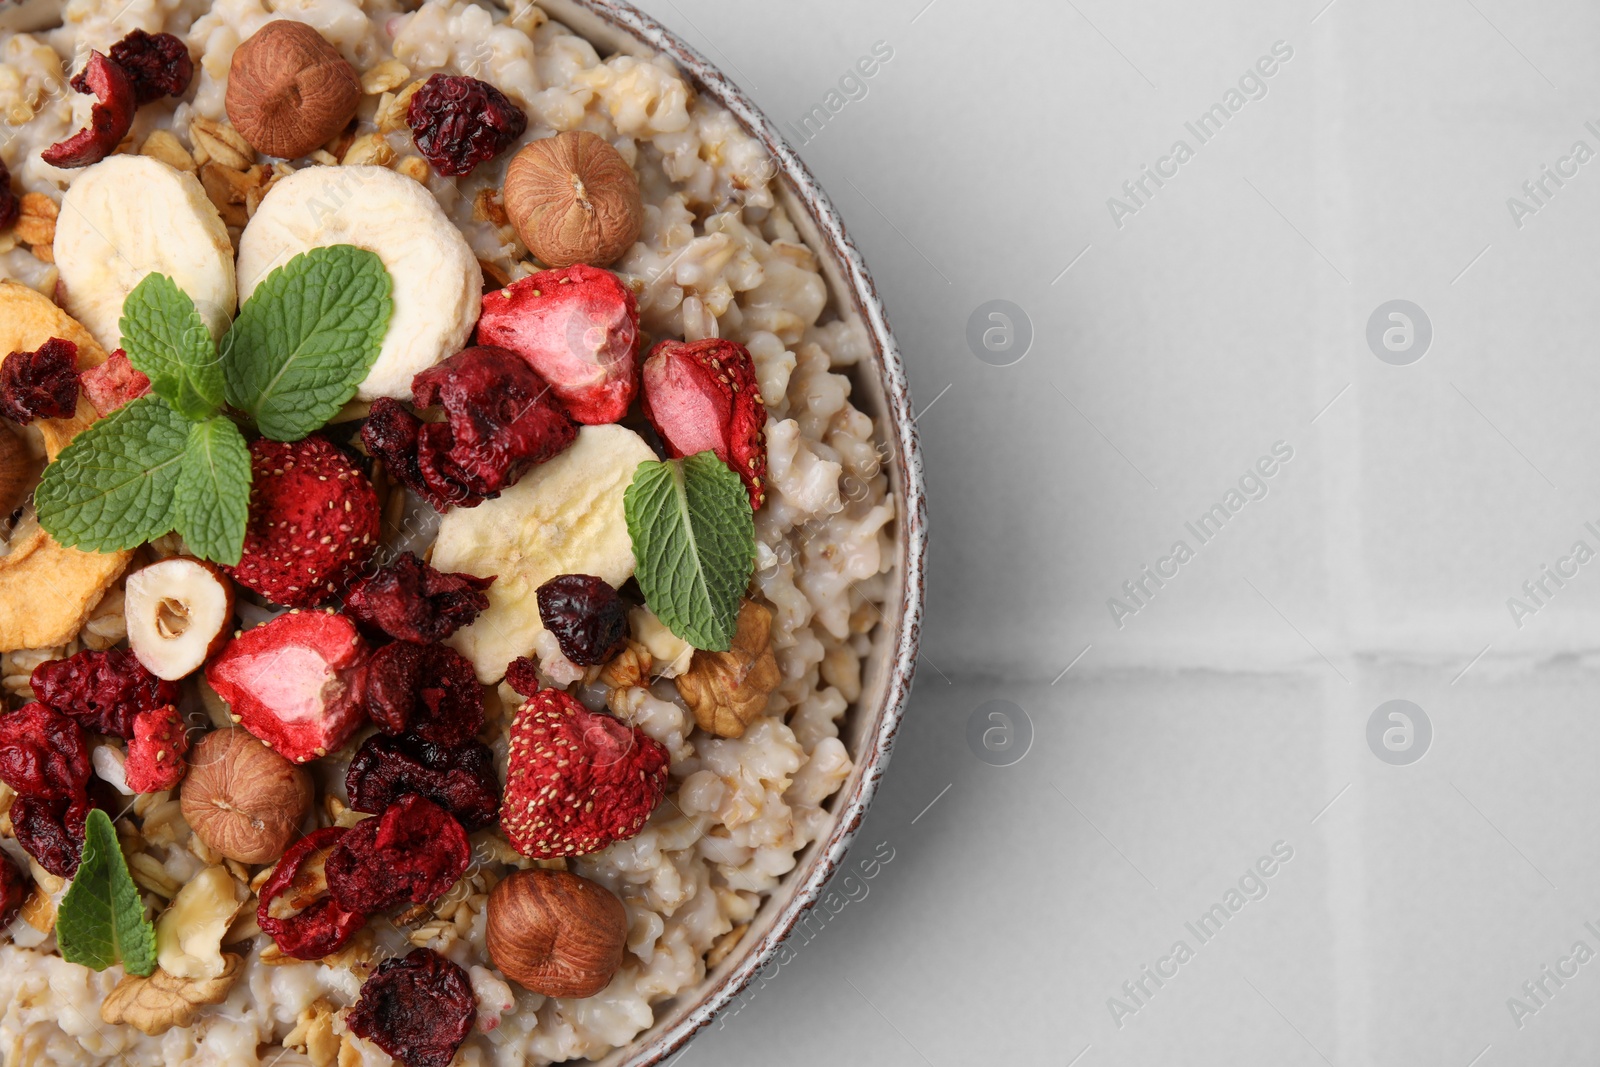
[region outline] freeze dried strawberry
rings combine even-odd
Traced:
[[[150,103],[165,95],[180,96],[186,91],[193,75],[193,62],[186,45],[179,37],[169,33],[151,34],[136,28],[110,48],[110,59],[124,70],[133,89],[138,104]],[[74,87],[84,91],[75,78]]]
[[[427,905],[440,897],[458,881],[471,862],[471,847],[465,831],[453,816],[431,800],[416,794],[407,794],[386,808],[381,816],[358,823],[329,854],[326,871],[330,894],[341,908],[371,914],[405,902]]]
[[[377,495],[363,472],[336,446],[318,435],[291,444],[260,438],[251,445],[252,471],[249,523],[240,564],[225,569],[234,580],[279,604],[292,607],[312,607],[341,592],[353,581],[377,548],[380,515]]]
[[[492,749],[478,742],[454,748],[433,744],[415,737],[394,737],[374,733],[362,745],[351,762],[345,781],[352,809],[377,815],[407,794],[419,794],[448,810],[469,833],[497,822],[501,800],[501,787],[495,771]]]
[[[30,686],[41,703],[72,719],[87,731],[130,739],[134,736],[135,719],[140,714],[176,704],[181,694],[177,682],[162,680],[146,669],[131,650],[114,648],[106,651],[83,650],[65,659],[39,663],[30,676]]]
[[[91,763],[88,743],[83,731],[75,721],[38,702],[30,702],[18,710],[0,717],[0,779],[20,796],[49,800],[65,800],[83,795],[90,773]]]
[[[125,768],[126,783],[135,793],[151,793],[174,788],[184,777],[187,767],[184,757],[189,748],[189,740],[183,720],[174,707],[169,706],[140,714],[133,722],[133,737],[128,746]]]
[[[73,342],[52,337],[34,352],[11,352],[0,364],[0,415],[25,425],[37,418],[67,418],[75,412],[78,392],[78,378],[76,369],[77,347]]]
[[[455,746],[471,742],[484,725],[484,697],[472,663],[454,649],[441,644],[420,645],[398,642],[380,648],[372,657],[366,670],[366,706],[369,717],[385,732],[394,735],[410,733],[436,744]]]
[[[366,914],[342,910],[328,893],[325,869],[328,856],[349,831],[337,826],[316,830],[289,848],[260,890],[257,923],[285,955],[304,960],[317,960],[341,949],[366,923]]]
[[[643,364],[644,413],[674,459],[710,450],[741,477],[750,495],[752,508],[757,509],[764,503],[767,468],[765,429],[767,414],[750,354],[743,345],[727,340],[712,338],[694,342],[660,341]]]
[[[418,948],[403,956],[386,959],[362,986],[358,1003],[348,1013],[347,1026],[352,1032],[371,1041],[406,1067],[448,1067],[469,1032],[476,1014],[476,1000],[467,974],[460,966],[430,949]]]
[[[14,920],[27,895],[30,880],[8,853],[0,851],[0,928],[5,928]]]
[[[92,51],[84,70],[71,80],[72,87],[82,93],[92,93],[98,99],[92,107],[89,125],[68,138],[45,149],[41,154],[42,161],[55,167],[70,168],[83,167],[99,162],[114,151],[131,128],[137,104],[133,85],[122,68],[99,51]]]
[[[664,795],[671,761],[664,745],[607,714],[592,712],[562,690],[549,689],[531,696],[520,708],[511,728],[508,772],[500,825],[519,852],[536,859],[588,854],[638,834]]]
[[[471,623],[490,604],[484,592],[495,578],[481,578],[465,573],[443,573],[432,568],[408,551],[386,566],[356,581],[344,603],[345,611],[361,623],[398,640],[421,644],[442,641],[461,627]]]
[[[556,638],[563,656],[575,665],[588,666],[603,664],[622,650],[629,633],[627,608],[615,589],[598,576],[566,574],[551,579],[536,590],[538,609],[544,625]]]
[[[368,451],[383,460],[392,476],[442,511],[453,505],[470,507],[497,496],[531,468],[565,450],[575,439],[578,431],[543,380],[520,357],[503,349],[479,346],[468,349],[417,375],[412,384],[415,403],[420,407],[443,406],[448,422],[423,422],[394,401],[384,397],[375,402],[362,433]]]
[[[206,667],[206,679],[248,731],[293,763],[303,763],[340,748],[364,721],[364,672],[369,652],[352,619],[329,611],[291,612],[237,636]]]
[[[124,351],[118,348],[102,363],[79,374],[79,386],[102,418],[150,391],[151,385],[149,378],[133,366]]]
[[[466,176],[479,164],[497,156],[526,131],[527,115],[492,84],[470,77],[435,74],[413,93],[405,116],[418,149],[439,174],[452,177]]]
[[[573,419],[584,424],[614,423],[626,414],[638,390],[639,319],[634,293],[612,272],[582,264],[536,273],[484,296],[477,337],[484,344],[501,346],[521,356],[548,383]]]
[[[538,675],[538,664],[536,659],[524,656],[519,657],[508,664],[505,681],[514,690],[525,697],[530,697],[539,692],[541,687]]]
[[[45,870],[60,877],[68,878],[75,874],[80,861],[85,837],[84,828],[91,805],[85,792],[70,799],[48,799],[19,795],[13,802],[10,813],[14,833],[18,843]]]

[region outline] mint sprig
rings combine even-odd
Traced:
[[[700,650],[728,651],[736,628],[739,604],[754,567],[755,545],[753,513],[740,477],[708,450],[679,460],[641,462],[624,494],[624,510],[636,561],[636,575],[648,606],[674,634]]]
[[[327,423],[354,394],[376,360],[392,314],[392,280],[376,254],[343,244],[310,250],[269,275],[246,302],[220,347],[214,343],[193,302],[170,278],[152,273],[141,280],[124,303],[120,326],[129,361],[151,379],[151,392],[81,432],[46,470],[34,498],[40,524],[59,544],[96,551],[127,550],[176,529],[192,551],[205,558],[234,566],[240,560],[247,526],[251,471],[248,445],[223,405],[230,404],[270,439],[295,442]]]
[[[156,968],[156,943],[154,926],[145,915],[143,902],[132,878],[110,818],[100,808],[91,809],[85,823],[85,841],[78,869],[59,906],[56,921],[57,940],[62,959],[101,971],[119,962],[129,974],[148,976]]]

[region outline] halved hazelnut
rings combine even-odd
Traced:
[[[605,887],[565,871],[532,868],[514,873],[494,887],[488,902],[486,936],[487,947],[496,966],[507,977],[530,990],[550,997],[579,998],[592,996],[606,987],[621,965],[627,934],[627,916],[621,901]]]
[[[124,609],[130,646],[141,664],[161,679],[178,680],[192,673],[224,645],[233,616],[234,592],[232,584],[214,565],[195,559],[175,557],[152,564],[127,576]]]
[[[203,842],[226,857],[247,864],[268,863],[280,858],[309,811],[314,793],[309,774],[272,751],[243,729],[223,729],[208,734],[195,748],[190,757],[190,769],[180,796],[183,816]]]
[[[257,151],[270,156],[296,158],[307,155],[339,134],[354,116],[363,93],[358,75],[333,45],[307,24],[282,18],[268,23],[238,47],[232,58],[225,100],[226,111],[237,132]]]

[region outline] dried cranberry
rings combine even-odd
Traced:
[[[629,633],[627,607],[614,588],[599,577],[580,574],[559,575],[538,587],[536,594],[540,616],[545,626],[556,638],[563,655],[572,663],[583,666],[602,665],[622,650]]]
[[[440,897],[457,882],[470,864],[471,850],[467,835],[456,819],[433,801],[410,793],[386,808],[382,815],[361,822],[343,838],[328,857],[326,870],[330,894],[341,908],[371,914],[404,902],[428,904]]]
[[[0,230],[8,229],[14,225],[20,213],[20,201],[11,187],[9,170],[0,159]]]
[[[492,750],[478,742],[454,749],[412,737],[396,737],[374,734],[365,741],[351,761],[345,781],[352,808],[376,815],[408,793],[420,794],[449,811],[469,832],[495,824],[498,818],[501,799],[500,781],[496,775]]]
[[[325,864],[329,854],[349,832],[341,827],[329,827],[315,831],[288,849],[260,891],[257,922],[284,954],[303,960],[320,959],[342,948],[365,924],[366,914],[342,910],[328,893],[325,875]],[[280,896],[286,898],[275,907]]]
[[[60,713],[69,716],[88,731],[132,739],[135,719],[139,714],[178,704],[181,690],[176,682],[159,679],[144,667],[130,649],[113,649],[105,651],[84,650],[64,660],[46,661],[35,668],[29,681],[39,701]]]
[[[524,112],[491,84],[469,77],[434,74],[412,95],[406,118],[418,149],[440,175],[456,177],[467,175],[479,164],[496,157],[525,132],[528,123]]]
[[[151,34],[136,28],[110,49],[110,59],[124,70],[131,84],[138,104],[150,103],[165,95],[180,96],[187,90],[193,74],[193,63],[187,47],[181,39],[170,33]],[[73,86],[81,92],[87,90],[74,79]]]
[[[449,421],[423,423],[393,400],[381,399],[374,404],[362,433],[368,452],[383,460],[393,477],[442,511],[453,505],[470,507],[497,496],[529,469],[566,449],[577,437],[577,428],[542,378],[520,357],[502,348],[472,347],[417,375],[411,384],[417,406],[443,406]]]
[[[0,850],[0,929],[8,926],[16,916],[27,895],[28,877],[8,854]]]
[[[86,794],[70,799],[46,799],[19,795],[14,801],[10,811],[14,835],[18,842],[44,870],[61,877],[72,877],[78,868],[84,843],[84,825],[91,806]]]
[[[13,352],[0,363],[0,414],[25,425],[37,418],[66,418],[76,412],[78,381],[76,365],[77,347],[73,342],[52,337],[34,352]]]
[[[386,959],[362,986],[358,1003],[350,1010],[346,1024],[352,1032],[377,1044],[384,1051],[408,1067],[448,1067],[471,1028],[476,1014],[476,1003],[467,973],[458,965],[430,949],[417,948],[405,956]]]
[[[367,715],[388,734],[412,733],[428,741],[452,747],[470,743],[484,724],[483,694],[471,662],[453,649],[441,644],[421,645],[399,642],[379,648],[368,663],[365,686]]]
[[[409,551],[379,570],[356,581],[345,602],[345,611],[359,622],[399,640],[422,644],[444,640],[459,628],[472,622],[490,603],[484,592],[494,580],[463,573],[446,573],[435,570]]]
[[[97,101],[92,107],[89,125],[65,140],[52,145],[40,154],[43,161],[53,166],[67,168],[83,167],[99,162],[114,151],[131,128],[137,104],[132,82],[120,66],[98,51],[93,51],[83,71],[70,82],[80,92],[95,94]]]
[[[531,697],[541,689],[537,661],[531,657],[519,657],[508,664],[505,680],[516,692],[526,697]]]
[[[46,800],[69,800],[83,795],[91,768],[89,748],[84,732],[77,723],[41,703],[30,702],[17,711],[0,717],[0,778],[20,796]]]

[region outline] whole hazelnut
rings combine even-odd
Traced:
[[[503,195],[506,212],[526,246],[537,258],[553,269],[580,263],[603,268],[618,259],[639,237],[643,219],[642,199],[637,179],[631,167],[605,139],[587,131],[570,131],[530,143],[520,150],[508,166]]]
[[[181,791],[181,810],[187,822],[204,843],[228,858],[250,865],[277,861],[294,838],[313,801],[313,784],[308,773],[269,749],[244,729],[222,729],[206,735],[191,753],[189,773]]]
[[[580,998],[591,996],[604,989],[621,965],[627,933],[627,917],[621,901],[606,888],[569,872],[534,868],[513,873],[493,889],[487,905],[487,946],[494,963],[505,976],[532,991],[549,997]]]
[[[268,23],[234,50],[224,104],[233,126],[257,151],[270,156],[296,158],[312,152],[340,133],[354,116],[362,95],[359,76],[333,45],[307,24],[282,18]]]

